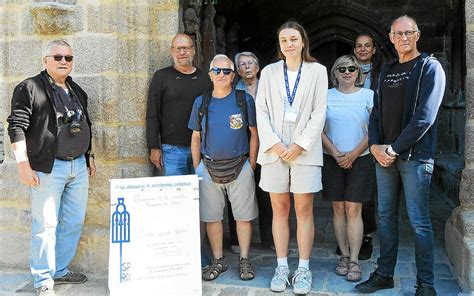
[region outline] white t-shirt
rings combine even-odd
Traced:
[[[340,152],[348,152],[353,150],[360,142],[368,132],[369,112],[373,105],[373,100],[374,92],[369,89],[362,88],[358,91],[350,94],[345,94],[340,92],[335,88],[328,90],[327,110],[325,128],[325,133],[327,136]],[[367,148],[360,156],[370,153]]]

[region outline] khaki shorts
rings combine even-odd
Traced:
[[[279,158],[276,162],[262,165],[261,178],[259,185],[264,191],[278,193],[284,193],[288,192],[297,193],[314,193],[319,191],[322,189],[321,176],[321,167],[316,165],[302,165],[284,161]]]
[[[244,165],[237,179],[226,184],[220,184],[213,182],[211,177],[202,161],[196,169],[197,175],[203,179],[199,181],[200,205],[200,220],[204,222],[214,222],[223,221],[226,193],[231,204],[233,214],[236,221],[250,221],[258,217],[258,213],[257,202],[255,192],[255,185],[253,172],[248,161]]]

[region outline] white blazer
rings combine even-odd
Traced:
[[[304,62],[302,67],[301,76],[293,105],[299,110],[292,142],[302,147],[303,151],[294,161],[294,163],[308,165],[323,165],[323,158],[321,134],[323,130],[326,115],[328,82],[326,68],[317,62],[312,63]],[[278,155],[268,150],[281,141],[283,129],[284,111],[284,98],[286,98],[286,91],[283,68],[283,60],[267,66],[262,70],[256,98],[256,104],[257,126],[260,143],[257,162],[262,165],[278,161]]]

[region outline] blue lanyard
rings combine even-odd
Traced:
[[[284,64],[284,75],[286,90],[288,101],[291,107],[294,101],[297,89],[301,75],[301,71],[303,62],[301,62],[295,82],[292,94],[290,95],[289,83],[288,79],[287,66],[285,61]]]

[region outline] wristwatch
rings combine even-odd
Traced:
[[[392,146],[388,146],[385,150],[385,153],[389,155],[389,156],[396,157],[399,155],[393,150]]]
[[[95,154],[93,153],[89,153],[89,158],[91,158],[95,160]]]

